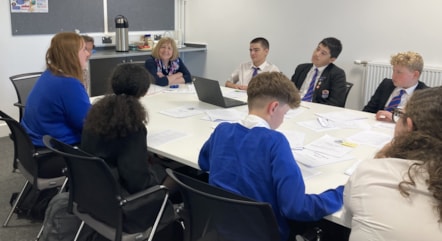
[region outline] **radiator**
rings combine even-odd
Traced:
[[[373,62],[369,62],[365,64],[364,77],[364,105],[368,102],[378,86],[383,79],[392,77],[392,67],[389,63]],[[422,72],[419,80],[423,82],[428,86],[433,87],[442,85],[442,68],[430,67],[425,67]]]

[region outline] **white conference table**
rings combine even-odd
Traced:
[[[210,110],[214,110],[222,108],[199,101],[192,85],[182,85],[177,89],[169,89],[153,85],[146,96],[140,99],[148,111],[149,121],[147,125],[148,131],[148,149],[152,152],[199,170],[198,157],[200,149],[204,143],[209,137],[217,123],[205,119],[205,113],[183,118],[177,118],[162,114],[160,111],[169,110],[180,107],[200,108]],[[302,102],[299,113],[290,118],[285,118],[284,122],[277,130],[282,131],[296,131],[305,133],[304,146],[326,134],[341,140],[365,130],[358,128],[331,129],[324,131],[317,131],[301,126],[298,122],[316,120],[316,113],[324,113],[340,111],[349,111],[344,113],[350,113],[366,117],[365,122],[370,126],[372,131],[393,134],[393,125],[385,127],[375,120],[374,114],[314,103]],[[360,160],[373,157],[379,147],[363,144],[352,147],[350,154],[355,157],[348,160],[316,167],[312,169],[319,174],[305,178],[306,193],[319,193],[346,183],[349,176],[344,172]],[[351,227],[342,210],[326,217],[326,219],[347,227]],[[151,144],[150,141],[155,135],[155,139],[162,138],[171,140],[159,145]],[[223,93],[233,97],[237,93],[232,94],[234,90],[222,87]],[[233,108],[247,114],[247,105]],[[244,93],[237,96],[240,99],[245,100],[247,95]],[[182,137],[176,138],[176,134],[180,134]]]

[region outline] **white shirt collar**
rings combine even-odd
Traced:
[[[252,62],[251,68],[256,67],[260,69],[261,70],[262,70],[268,65],[267,61],[264,61],[260,66],[256,66],[252,63],[254,62]]]
[[[268,123],[262,118],[258,116],[252,114],[248,114],[244,119],[240,121],[240,124],[247,128],[251,129],[255,127],[264,127],[270,129],[270,127]]]
[[[418,81],[416,84],[406,89],[404,89],[407,94],[410,95],[413,93],[416,88],[418,84]]]
[[[323,66],[321,67],[317,67],[313,64],[312,68],[311,69],[312,72],[316,67],[318,69],[318,73],[322,73],[322,72],[328,65]]]

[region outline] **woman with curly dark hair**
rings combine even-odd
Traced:
[[[87,116],[82,133],[81,149],[104,159],[110,167],[121,185],[123,191],[122,195],[132,194],[143,190],[155,185],[164,184],[167,175],[162,166],[151,161],[152,157],[147,150],[147,132],[146,125],[148,121],[146,109],[138,100],[146,94],[153,78],[142,66],[128,63],[117,65],[110,79],[114,94],[107,95],[93,104]],[[148,216],[150,207],[146,207],[146,212],[141,212],[125,214],[123,231],[132,233],[145,230],[152,222],[154,217]],[[169,224],[175,219],[172,206],[168,205],[158,229],[168,230],[166,236],[163,235],[161,240],[167,240],[173,230],[162,228],[167,226],[173,229]]]
[[[442,87],[437,87],[416,91],[409,99],[404,109],[394,109],[393,118],[396,122],[394,139],[388,144],[376,155],[375,159],[362,162],[350,178],[345,188],[344,195],[344,206],[352,220],[350,240],[399,240],[404,241],[411,240],[442,240],[442,101]]]
[[[103,158],[115,172],[123,188],[130,194],[138,192],[149,187],[161,183],[161,178],[152,170],[152,166],[149,162],[150,155],[147,150],[147,132],[146,125],[148,121],[147,112],[138,99],[144,96],[147,92],[153,78],[143,67],[132,64],[120,64],[114,71],[111,77],[111,84],[114,94],[108,95],[94,103],[87,116],[84,126],[81,143],[81,148],[85,151]],[[165,176],[161,172],[160,176]]]

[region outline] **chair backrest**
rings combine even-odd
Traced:
[[[19,107],[20,109],[20,121],[23,116],[24,108],[26,104],[26,102],[30,92],[34,86],[39,77],[41,76],[42,72],[33,72],[31,73],[27,73],[11,76],[9,78],[11,81],[14,87],[17,94],[18,101],[15,105]]]
[[[11,133],[10,132],[10,137],[14,144],[14,150],[13,167],[13,173],[18,168],[17,163],[17,146],[15,142],[14,133],[13,134],[11,126],[9,126],[10,124],[6,122],[9,128]],[[1,118],[10,119],[14,119],[2,111],[0,109],[0,116]]]
[[[29,136],[19,122],[11,118],[7,118],[3,117],[4,112],[1,116],[0,120],[5,121],[9,128],[14,139],[14,147],[16,152],[17,158],[19,161],[19,167],[22,167],[26,170],[21,170],[26,179],[32,183],[33,185],[37,183],[38,173],[38,165],[36,160],[38,157],[34,146]]]
[[[185,225],[185,241],[227,240],[230,241],[267,240],[280,240],[280,236],[277,222],[270,204],[255,201],[210,185],[177,172],[167,169],[168,175],[178,183],[184,200],[184,213],[189,213],[184,217]]]
[[[346,88],[345,97],[344,108],[347,100],[347,98],[348,96],[350,91],[354,84],[349,82],[346,82]]]
[[[89,214],[98,220],[105,223],[113,228],[118,229],[122,221],[121,211],[119,203],[120,199],[120,188],[109,167],[103,159],[94,156],[72,146],[59,141],[45,134],[43,141],[46,147],[55,152],[63,156],[66,162],[68,171],[70,199],[69,206],[70,210],[74,201],[78,207],[78,210]]]

